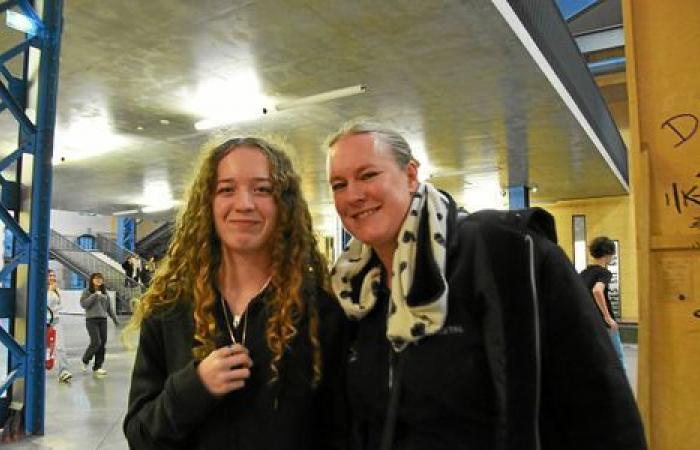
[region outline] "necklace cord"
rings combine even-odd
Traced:
[[[223,295],[220,295],[220,299],[224,315],[226,326],[233,345],[240,342],[236,340],[231,324],[232,319],[229,318],[229,309]],[[246,338],[247,327],[248,311],[250,301],[243,312],[243,328],[240,345],[245,346]],[[253,297],[253,300],[264,291],[270,283],[272,276],[270,276],[263,285],[260,289]]]

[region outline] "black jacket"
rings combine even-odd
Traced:
[[[393,449],[508,450],[640,450],[646,448],[641,421],[628,382],[585,286],[561,249],[543,235],[552,234],[553,220],[542,210],[529,211],[524,218],[511,213],[485,212],[458,219],[453,205],[448,224],[447,280],[449,285],[448,316],[442,331],[408,347],[399,358],[405,358],[400,377],[400,397]],[[355,449],[373,450],[379,447],[389,394],[389,377],[397,378],[397,358],[386,340],[386,292],[367,316],[355,324],[348,360],[348,386],[355,427]],[[409,298],[419,289],[429,294],[435,275],[419,242],[416,263],[416,276]],[[361,273],[352,281],[360,283]],[[528,228],[522,223],[531,220]]]
[[[283,358],[278,382],[270,385],[270,353],[266,343],[264,330],[267,319],[265,292],[248,306],[246,344],[254,364],[245,387],[218,399],[210,395],[198,377],[192,355],[194,327],[191,307],[184,302],[148,318],[143,323],[132,379],[128,409],[124,422],[124,432],[132,449],[229,449],[272,450],[343,449],[346,444],[347,409],[342,390],[342,369],[345,319],[335,301],[324,293],[308,300],[310,305],[318,309],[320,326],[319,335],[322,352],[322,380],[317,388],[312,388],[311,348],[306,318],[300,322],[297,335]],[[219,330],[226,330],[221,307],[217,301],[216,316]],[[216,346],[230,345],[230,338],[222,334]]]

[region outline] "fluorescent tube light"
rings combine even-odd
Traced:
[[[367,90],[367,86],[363,84],[347,87],[321,93],[297,99],[281,102],[272,107],[277,111],[281,111],[302,106],[317,104],[332,100],[351,96],[365,93]],[[263,113],[267,115],[270,111],[263,107]]]
[[[150,205],[144,206],[140,208],[143,213],[152,213],[156,212],[167,211],[180,205],[180,201],[167,201],[160,204]]]
[[[128,209],[130,210],[125,210],[113,212],[112,215],[115,216],[119,216],[134,215],[140,213],[140,210],[138,209]]]

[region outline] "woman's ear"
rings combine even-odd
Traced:
[[[418,180],[418,167],[415,161],[409,161],[407,165],[406,169],[408,180],[408,185],[410,192],[415,192],[418,188],[419,181]]]

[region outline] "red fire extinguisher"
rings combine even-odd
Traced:
[[[50,315],[50,319],[47,325],[47,337],[46,356],[45,365],[47,370],[51,370],[53,368],[55,361],[56,339],[56,330],[53,326],[54,315],[52,310],[48,308]]]

